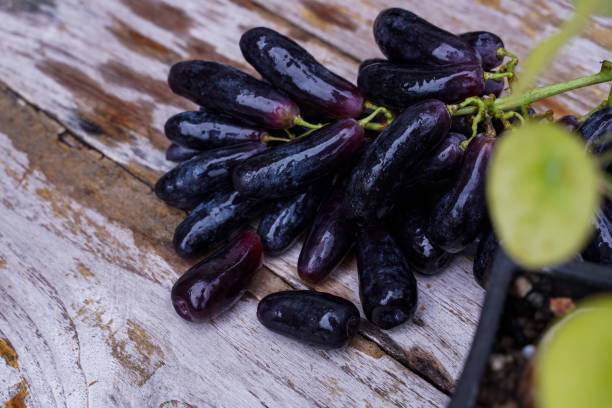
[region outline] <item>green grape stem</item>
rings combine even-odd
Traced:
[[[368,101],[367,100],[363,106],[367,109],[374,110],[371,114],[364,118],[359,120],[359,125],[365,129],[376,131],[381,131],[390,125],[394,118],[393,114],[385,107],[378,106]],[[384,114],[387,123],[382,124],[378,123],[370,123],[380,114]]]
[[[281,142],[286,143],[291,141],[291,139],[278,137],[272,136],[268,134],[265,134],[261,140],[262,140],[262,142],[266,144],[272,142]]]
[[[305,120],[300,116],[297,116],[294,121],[294,125],[303,127],[309,129],[319,129],[325,126],[325,124],[314,124],[310,123]]]
[[[484,101],[487,106],[488,110],[493,112],[510,110],[525,106],[550,97],[581,88],[612,81],[612,62],[607,60],[603,62],[601,72],[588,76],[577,78],[572,80],[534,89],[518,96],[512,95],[491,101]],[[469,115],[477,113],[478,107],[472,106],[450,105],[449,110],[453,116],[460,116]]]

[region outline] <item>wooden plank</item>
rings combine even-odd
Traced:
[[[298,39],[318,58],[342,75],[354,80],[357,66],[355,61],[338,53],[315,38],[296,29],[247,1],[231,2],[224,0],[150,2],[147,8],[135,0],[80,3],[73,0],[65,0],[36,11],[0,10],[4,23],[0,29],[3,40],[0,51],[14,57],[0,61],[0,74],[7,83],[30,101],[52,115],[82,139],[149,182],[169,165],[163,161],[161,148],[167,145],[159,129],[168,115],[188,106],[170,94],[163,81],[171,61],[197,56],[224,61],[243,67],[237,43],[240,35],[247,28],[259,25],[271,26]],[[469,277],[469,262],[460,257],[445,275],[421,280],[421,308],[414,324],[387,332],[371,329],[367,335],[410,367],[425,376],[443,390],[449,391],[458,375],[469,347],[483,293]],[[357,284],[353,267],[348,264],[343,270],[354,272],[338,274],[324,289],[355,299]],[[299,285],[295,272],[296,250],[282,258],[266,260],[266,265],[293,285]],[[168,222],[156,236],[167,249],[174,223]]]
[[[502,37],[507,48],[523,58],[542,39],[554,32],[572,13],[572,2],[561,0],[489,0],[467,1],[372,0],[357,2],[349,0],[300,0],[287,7],[283,0],[253,0],[260,6],[288,20],[359,60],[382,56],[374,41],[372,30],[373,21],[381,10],[391,7],[400,7],[410,10],[449,31],[458,33],[481,30],[493,31]],[[588,27],[584,35],[571,41],[562,51],[553,65],[538,81],[542,85],[598,72],[602,60],[608,57],[612,48],[612,18],[597,17]],[[591,110],[606,97],[609,87],[603,85],[580,90],[539,103],[542,109],[554,109],[558,115],[573,113],[582,114]]]
[[[62,128],[0,86],[0,308],[0,402],[24,400],[28,407],[79,407],[83,406],[152,407],[224,407],[253,406],[284,407],[337,406],[379,406],[438,407],[446,404],[448,398],[360,335],[345,350],[325,351],[310,348],[271,333],[258,324],[255,317],[256,300],[265,294],[287,288],[286,284],[263,268],[247,296],[230,312],[206,325],[187,324],[176,316],[169,301],[169,289],[184,264],[165,247],[165,232],[155,232],[178,221],[181,215],[152,200],[150,189],[112,162],[82,144]]]

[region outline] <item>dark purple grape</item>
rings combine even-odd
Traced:
[[[363,128],[353,119],[346,119],[326,126],[308,136],[268,150],[251,158],[236,168],[233,173],[233,182],[236,189],[246,196],[260,198],[286,197],[299,192],[309,185],[329,175],[351,161],[353,156],[359,151],[363,142],[364,134]]]
[[[225,191],[221,190],[214,193],[212,197],[203,202],[194,209],[185,220],[178,225],[175,231],[173,242],[174,248],[177,254],[185,258],[196,257],[222,241],[226,240],[243,227],[248,221],[257,217],[261,211],[262,203],[244,198],[239,193],[229,190]]]
[[[579,131],[585,141],[589,151],[596,155],[601,155],[611,150],[612,150],[612,140],[608,137],[612,132],[612,108],[604,108],[592,114],[584,123],[580,128]],[[612,170],[612,165],[608,166],[608,171]]]
[[[165,124],[165,133],[168,139],[180,145],[195,149],[204,150],[247,142],[262,142],[265,134],[263,130],[238,123],[221,115],[206,109],[194,112],[182,112],[171,117]]]
[[[451,132],[458,133],[469,137],[472,133],[472,125],[474,117],[471,115],[464,115],[462,116],[452,116],[451,129],[450,127]]]
[[[345,299],[330,294],[306,290],[304,291],[286,291],[270,294],[261,300],[257,309],[257,316],[262,325],[272,331],[304,343],[325,348],[339,348],[347,344],[358,331],[360,319],[359,311],[353,303]]]
[[[410,319],[416,310],[417,302],[417,284],[416,279],[397,244],[391,236],[385,229],[375,226],[371,226],[360,231],[358,235],[357,246],[357,260],[361,303],[366,317],[372,323],[384,329],[390,329],[399,325]]]
[[[287,97],[276,90],[270,85],[232,67],[214,62],[194,60],[181,62],[173,65],[169,73],[168,82],[173,92],[207,108],[222,112],[238,119],[244,118],[266,128],[279,129],[287,129],[293,126],[295,120],[299,115],[299,107]]]
[[[487,217],[485,193],[485,181],[488,164],[495,142],[494,138],[478,135],[470,144],[466,151],[462,168],[457,181],[452,190],[445,194],[435,207],[431,216],[428,233],[431,240],[438,246],[450,253],[460,252],[476,239],[479,232]]]
[[[461,148],[461,143],[467,139],[464,135],[457,133],[450,133],[435,149],[429,158],[420,163],[416,169],[405,176],[405,181],[402,188],[405,193],[418,190],[440,190],[446,188],[454,182],[460,170],[463,160],[464,152]]]
[[[221,188],[229,188],[231,184],[231,170],[240,163],[266,149],[266,145],[254,141],[206,151],[189,160],[181,163],[160,178],[156,184],[154,189],[157,196],[170,205],[184,209],[191,209],[205,198]]]
[[[446,103],[455,103],[472,96],[478,96],[483,94],[485,87],[482,68],[476,64],[466,64],[443,67],[400,65],[388,62],[369,63],[359,71],[358,80],[359,89],[368,100],[395,110],[401,110],[425,99],[438,99]]]
[[[391,8],[380,12],[374,23],[374,35],[376,42],[383,53],[388,59],[394,62],[413,64],[445,66],[469,63],[474,64],[480,64],[479,58],[474,48],[457,36],[442,29],[432,24],[411,12],[400,8]]]
[[[415,104],[396,117],[392,124],[375,139],[365,152],[353,171],[349,182],[344,204],[346,216],[361,223],[367,223],[382,219],[391,208],[386,204],[395,202],[394,197],[400,193],[401,182],[404,175],[409,174],[423,158],[444,140],[450,127],[451,118],[445,104],[440,101],[430,100]]]
[[[356,229],[355,225],[344,217],[342,205],[346,188],[337,186],[331,195],[321,206],[313,223],[307,238],[304,243],[299,257],[297,267],[300,278],[305,281],[313,283],[319,283],[333,272],[346,256],[354,244]]]
[[[501,95],[505,88],[505,81],[503,80],[499,81],[493,80],[486,80],[484,86],[484,88],[483,95],[487,96],[492,94],[496,97],[499,97]]]
[[[477,31],[473,32],[469,32],[458,35],[460,38],[476,50],[476,51],[480,56],[483,69],[489,71],[499,66],[503,62],[503,58],[497,56],[497,50],[501,48],[505,48],[503,41],[500,37],[490,32],[484,31]]]
[[[394,237],[398,245],[402,251],[406,260],[413,270],[422,274],[431,275],[441,272],[444,267],[447,266],[451,259],[451,255],[446,252],[432,243],[427,235],[428,215],[424,208],[417,206],[403,211],[397,210],[390,220],[390,227]]]
[[[214,254],[195,265],[181,276],[174,285],[171,292],[172,303],[179,316],[189,321],[200,321],[213,318],[227,310],[238,301],[246,289],[253,276],[262,263],[263,259],[263,249],[258,235],[253,230],[248,230],[241,233],[225,247]]]
[[[266,80],[278,88],[284,91],[297,102],[310,110],[338,119],[358,117],[362,112],[364,101],[356,86],[330,71],[317,61],[309,52],[289,38],[269,28],[260,27],[245,31],[240,41],[240,46],[243,56],[262,76]]]
[[[573,115],[565,115],[556,122],[567,130],[571,132],[573,132],[577,131],[580,126],[580,124],[577,117]]]
[[[491,275],[492,265],[499,247],[499,243],[492,229],[489,228],[480,235],[480,242],[479,242],[474,260],[473,269],[473,273],[476,281],[481,287],[486,288]]]
[[[329,181],[325,181],[308,186],[305,191],[287,199],[283,199],[272,206],[268,211],[263,214],[258,228],[258,232],[261,238],[266,253],[274,256],[282,253],[287,250],[312,222],[320,205],[322,200],[329,190],[330,185]]]
[[[172,143],[168,148],[166,152],[166,160],[174,162],[182,162],[188,160],[197,155],[203,151],[185,147]]]
[[[612,265],[612,217],[612,203],[606,201],[604,209],[598,211],[594,221],[594,234],[592,240],[582,254],[583,258],[587,261],[605,265]]]

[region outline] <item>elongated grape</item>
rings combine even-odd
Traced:
[[[165,124],[165,133],[168,139],[179,145],[201,150],[205,150],[247,142],[262,142],[265,134],[263,130],[236,122],[222,115],[213,112],[207,109],[194,112],[182,112],[171,117]]]
[[[356,117],[362,113],[364,101],[357,87],[330,71],[321,64],[305,49],[289,38],[269,28],[260,27],[245,31],[240,41],[240,48],[245,59],[269,82],[286,93],[301,105],[326,116],[339,119]]]
[[[503,80],[499,81],[495,80],[486,80],[485,83],[483,93],[484,96],[488,96],[492,94],[496,97],[498,97],[501,95],[505,88],[505,81]]]
[[[464,152],[461,148],[461,143],[467,139],[464,135],[457,133],[449,133],[447,137],[436,147],[429,157],[424,160],[415,170],[406,176],[403,187],[404,194],[422,189],[443,189],[452,184],[457,177],[463,161]]]
[[[299,107],[286,96],[277,91],[270,85],[232,67],[214,62],[194,60],[181,62],[173,65],[169,73],[168,82],[173,92],[207,108],[222,112],[238,119],[244,118],[266,128],[279,129],[286,129],[292,127],[299,114]]]
[[[258,232],[261,238],[266,253],[274,256],[282,253],[287,250],[312,222],[323,199],[327,193],[330,185],[329,181],[323,181],[307,187],[305,191],[287,199],[283,199],[278,202],[263,214],[258,228]]]
[[[390,234],[384,228],[371,226],[360,231],[358,235],[357,246],[357,261],[361,302],[365,316],[372,323],[384,329],[390,329],[399,325],[411,318],[416,309],[418,296],[416,279],[397,244]]]
[[[463,135],[468,136],[472,134],[472,124],[474,117],[471,115],[464,115],[462,116],[453,116],[451,124],[451,132],[458,133]]]
[[[367,223],[382,219],[391,208],[383,203],[394,201],[394,196],[399,194],[398,179],[411,172],[420,161],[437,146],[441,143],[446,136],[450,127],[451,118],[445,104],[436,100],[427,100],[414,105],[407,109],[394,120],[392,124],[375,139],[365,152],[353,171],[349,182],[344,204],[346,216],[361,223]]]
[[[451,255],[447,253],[432,242],[427,235],[428,219],[428,214],[424,208],[414,207],[406,210],[398,210],[391,218],[390,225],[392,233],[406,260],[413,270],[422,274],[429,275],[433,275],[440,272],[451,261]]]
[[[268,295],[260,301],[257,310],[257,316],[262,325],[270,330],[285,336],[310,345],[331,349],[343,347],[358,331],[360,319],[359,311],[353,303],[345,299],[326,293],[311,291],[285,291]]]
[[[285,144],[261,153],[249,159],[236,168],[233,173],[233,182],[236,189],[247,197],[265,198],[289,196],[302,190],[307,186],[329,175],[351,161],[352,157],[358,152],[363,142],[364,136],[363,128],[353,119],[346,119],[326,126],[308,136]]]
[[[466,151],[461,171],[458,179],[452,190],[447,193],[436,205],[430,218],[429,236],[435,244],[450,253],[460,252],[475,240],[487,216],[485,196],[485,181],[488,164],[495,142],[494,138],[479,135],[470,144]]]
[[[344,186],[336,187],[329,198],[322,204],[319,210],[301,250],[297,267],[300,278],[305,281],[313,283],[319,283],[332,273],[342,261],[351,249],[355,240],[356,228],[355,224],[344,217],[343,203],[345,192]]]
[[[253,276],[262,263],[263,259],[262,245],[258,236],[254,231],[248,230],[241,233],[225,247],[197,264],[182,275],[173,286],[171,293],[172,303],[179,316],[189,321],[201,321],[215,317],[227,310],[238,301],[246,289]]]
[[[166,149],[166,160],[174,162],[182,162],[188,160],[197,155],[203,151],[186,147],[173,143]]]
[[[368,100],[395,110],[401,110],[419,101],[427,99],[438,99],[447,103],[455,103],[461,101],[470,96],[478,96],[483,94],[485,87],[482,68],[477,64],[466,64],[441,67],[400,65],[388,62],[367,63],[359,72],[358,79],[359,89]]]
[[[159,179],[155,186],[156,195],[170,205],[185,209],[190,209],[201,202],[207,196],[222,188],[231,188],[231,170],[240,163],[266,149],[266,145],[254,142],[249,142],[231,146],[219,148],[203,152],[193,158],[178,165]]]
[[[604,204],[608,207],[606,211],[602,210],[598,212],[594,220],[594,232],[592,240],[582,254],[583,258],[588,261],[605,265],[612,265],[612,219],[610,218],[610,213],[612,213],[612,205],[609,201]]]
[[[577,117],[573,115],[565,115],[556,122],[567,130],[571,132],[573,132],[577,131],[580,126],[579,122]]]
[[[383,11],[379,14],[374,23],[374,35],[376,42],[383,53],[389,60],[400,63],[443,66],[468,63],[479,64],[479,58],[474,48],[457,36],[438,27],[409,11],[398,8],[392,8]]]
[[[203,253],[223,241],[228,239],[250,220],[256,218],[261,211],[262,203],[245,198],[235,191],[227,190],[220,190],[199,205],[177,226],[173,239],[174,248],[177,254],[185,258],[193,258]]]
[[[612,132],[612,108],[604,108],[592,114],[588,120],[580,127],[579,131],[586,143],[588,150],[597,155],[603,155],[604,153],[612,151],[612,140],[609,136]],[[612,173],[612,164],[608,164],[607,168],[608,172]]]
[[[505,47],[501,38],[495,34],[487,31],[476,31],[474,32],[469,32],[458,35],[460,38],[476,50],[476,52],[481,56],[481,63],[484,70],[491,70],[499,66],[503,62],[503,58],[497,55],[497,50]]]
[[[492,228],[487,228],[481,235],[474,260],[473,269],[474,278],[481,287],[486,288],[487,285],[490,278],[494,259],[499,247],[499,243]]]

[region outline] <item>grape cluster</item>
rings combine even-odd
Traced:
[[[452,35],[404,9],[388,9],[379,15],[374,25],[374,37],[387,60],[366,60],[359,69],[358,87],[328,70],[296,42],[268,28],[254,28],[244,33],[239,44],[246,61],[262,76],[260,80],[229,66],[209,61],[184,61],[172,66],[168,80],[171,90],[201,106],[199,111],[178,113],[166,122],[165,133],[172,143],[166,158],[180,163],[157,182],[154,193],[170,205],[191,211],[175,232],[173,242],[177,254],[189,259],[215,251],[184,274],[172,288],[171,298],[178,315],[193,322],[208,319],[227,309],[239,298],[262,263],[264,252],[271,257],[284,253],[303,233],[307,233],[296,268],[301,279],[316,284],[327,278],[355,245],[361,302],[366,319],[386,330],[410,320],[419,301],[415,273],[430,275],[440,272],[453,256],[480,239],[473,271],[478,282],[485,285],[498,243],[488,221],[484,190],[487,166],[497,139],[489,132],[472,135],[472,117],[452,117],[448,105],[475,96],[502,94],[504,79],[486,79],[485,72],[503,64],[498,51],[505,46],[499,37],[486,31]],[[358,331],[359,312],[353,303],[333,295],[312,291],[289,291],[269,295],[260,302],[257,313],[262,324],[272,330],[308,343],[325,347],[341,347]],[[610,148],[595,142],[612,124],[609,110],[595,114],[579,128],[578,121],[564,118],[562,124],[580,133],[598,152]],[[585,258],[610,263],[610,206],[596,220],[599,235],[585,253]],[[247,225],[259,218],[257,233]]]

